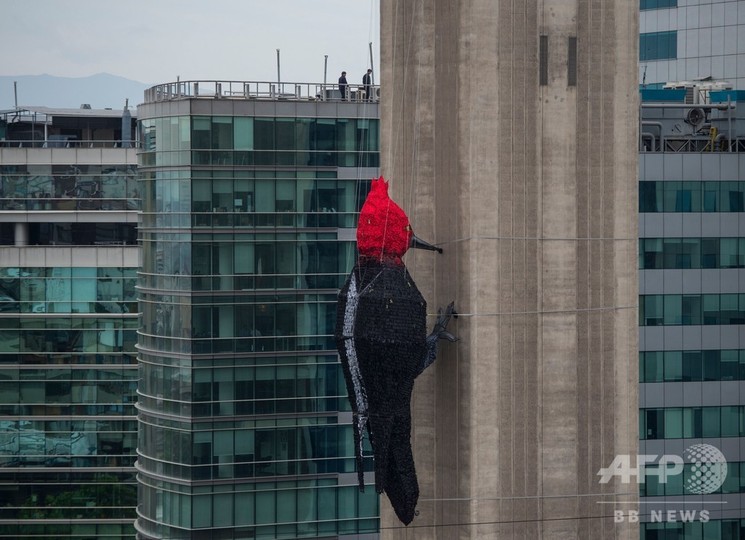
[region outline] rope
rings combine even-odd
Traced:
[[[369,166],[370,148],[372,137],[370,131],[370,103],[371,105],[370,97],[367,95],[362,107],[363,114],[359,119],[367,121],[367,133],[364,140],[360,142],[360,148],[356,151],[357,160],[362,157],[362,163],[357,162],[357,176],[355,184],[355,192],[354,201],[355,209],[358,213],[360,209],[355,207],[360,201],[363,183],[362,172],[360,165],[364,164]],[[372,43],[374,22],[374,17],[376,0],[370,0],[370,11],[368,29],[368,43]],[[359,259],[359,251],[355,248],[354,257],[354,267],[358,267]],[[367,49],[364,55],[365,59],[361,65],[368,65],[368,56],[369,52]],[[355,145],[357,141],[357,133],[355,133]],[[374,69],[374,65],[370,65],[370,69]],[[365,182],[371,179],[365,178]],[[378,7],[378,14],[381,8]],[[380,128],[377,133],[380,134]],[[379,143],[378,148],[380,149]]]
[[[416,190],[416,186],[419,181],[419,167],[418,154],[421,130],[420,125],[420,108],[419,106],[421,94],[421,62],[422,54],[417,55],[418,60],[416,72],[415,87],[416,89],[414,103],[415,112],[414,119],[414,127],[413,140],[411,152],[411,161],[409,179],[409,190],[407,194],[404,194],[404,200],[407,204],[406,206],[412,209],[412,217],[409,219],[415,231],[418,220],[415,203]],[[419,32],[419,51],[423,51],[423,32]],[[419,10],[423,11],[423,2],[419,0],[417,4]],[[412,15],[412,27],[409,34],[413,37],[413,22],[415,18]],[[407,59],[409,55],[408,49],[406,55]],[[410,47],[410,41],[406,48]],[[401,95],[406,95],[403,91]]]
[[[580,308],[564,310],[537,310],[517,311],[501,312],[479,313],[464,313],[458,312],[456,317],[482,317],[499,316],[522,315],[535,315],[573,313],[611,312],[619,310],[637,308],[636,304],[629,306],[616,306],[592,308]],[[438,314],[428,312],[427,316],[435,316]]]
[[[600,515],[584,516],[577,515],[577,516],[553,518],[544,517],[531,519],[518,519],[499,521],[477,521],[444,523],[430,523],[421,525],[413,523],[407,526],[403,525],[393,526],[380,526],[380,530],[407,530],[418,529],[454,527],[495,525],[528,524],[534,523],[539,525],[543,523],[552,522],[564,522],[568,521],[587,522],[591,520],[604,519],[612,519],[613,515],[601,514]]]
[[[604,498],[611,497],[635,497],[639,494],[635,492],[612,492],[610,493],[578,493],[554,495],[535,495],[513,496],[491,497],[455,497],[449,498],[445,497],[441,498],[420,498],[418,502],[435,502],[452,501],[456,502],[467,501],[497,501],[551,499],[585,498],[590,497]]]

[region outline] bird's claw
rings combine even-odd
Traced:
[[[445,339],[450,342],[455,342],[459,340],[460,339],[451,333],[446,331],[445,331],[439,333],[438,338],[441,339]]]
[[[439,339],[445,339],[451,342],[456,342],[459,338],[447,331],[447,326],[452,317],[457,317],[457,313],[454,308],[454,302],[450,302],[443,313],[443,308],[438,308],[438,315],[433,332],[437,337]]]

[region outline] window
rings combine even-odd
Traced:
[[[725,406],[721,408],[721,437],[738,437],[741,435],[740,424],[740,407],[736,406]]]
[[[720,422],[721,414],[721,407],[702,407],[702,424],[703,430],[702,437],[721,437],[721,432]]]
[[[720,247],[718,238],[704,238],[701,240],[702,254],[701,268],[719,268],[719,253]]]
[[[640,383],[690,381],[728,381],[745,380],[745,350],[717,350],[667,351],[643,351],[639,353],[640,367]]]
[[[702,408],[698,407],[692,408],[684,408],[683,412],[684,414],[683,421],[684,427],[683,438],[701,438],[703,430],[702,425]]]
[[[253,136],[254,138],[253,118],[247,117],[235,117],[233,126],[234,130],[233,138],[234,140],[234,146],[236,150],[252,150],[254,146]]]
[[[663,238],[643,238],[639,240],[640,252],[640,269],[662,269],[664,266],[664,261]]]
[[[702,351],[703,363],[703,380],[708,381],[715,381],[720,380],[720,356],[719,351],[712,350],[712,351]]]
[[[690,197],[685,197],[682,191],[682,183],[675,181],[669,181],[667,182],[663,182],[664,196],[664,204],[663,208],[665,212],[683,212],[690,211]]]
[[[640,372],[642,375],[642,382],[662,382],[664,377],[663,364],[663,352],[659,351],[651,351],[647,352],[639,353],[642,360],[642,366],[640,366]]]
[[[697,295],[683,295],[681,300],[682,310],[681,322],[685,325],[701,325],[701,296]]]
[[[701,257],[700,248],[700,239],[696,238],[682,238],[681,241],[680,252],[676,258],[674,268],[688,269],[695,268],[700,268]]]
[[[664,438],[664,413],[665,409],[645,409],[645,422],[646,428],[645,439],[659,439]]]
[[[683,377],[682,358],[682,351],[664,351],[664,381],[681,381]]]
[[[665,493],[665,483],[660,482],[659,465],[646,465],[642,467],[645,474],[644,481],[640,487],[641,495],[650,497],[653,496],[663,496]]]
[[[675,325],[718,325],[745,324],[745,295],[728,295],[707,294],[703,295],[640,295],[639,307],[640,326]]]
[[[677,438],[681,438],[683,434],[683,421],[682,408],[666,408],[664,411],[664,436],[666,439]]]
[[[647,10],[667,8],[672,8],[677,7],[677,0],[640,0],[640,10]]]
[[[643,213],[674,212],[745,212],[745,183],[733,181],[709,181],[705,182],[695,181],[641,181],[639,185],[639,211]]]
[[[640,60],[643,61],[667,59],[673,59],[677,58],[677,31],[667,31],[665,32],[659,32],[640,34]]]
[[[720,205],[720,192],[718,182],[703,182],[703,208],[705,212],[716,212],[723,211]]]
[[[196,116],[192,118],[192,134],[191,138],[192,142],[192,147],[195,149],[209,149],[211,144],[211,122],[209,117],[198,117]]]
[[[742,312],[739,308],[739,295],[735,294],[722,294],[720,297],[720,324],[745,324],[745,319]]]
[[[683,381],[702,381],[702,362],[701,351],[685,351],[683,354]],[[718,351],[706,351],[713,353]]]
[[[683,319],[683,297],[680,295],[663,295],[664,303],[664,308],[663,325],[677,325],[684,324]],[[686,311],[686,315],[690,318],[691,312],[690,305],[687,304],[688,309]]]
[[[276,162],[277,165],[295,165],[296,135],[295,118],[277,118],[275,124],[275,142],[274,146],[277,151]]]
[[[697,407],[640,409],[639,417],[640,425],[640,437],[644,439],[695,438],[709,437],[713,438],[726,437],[742,437],[744,432],[743,423],[744,418],[742,406],[725,406],[721,407]]]
[[[737,350],[723,350],[721,351],[713,351],[720,354],[718,354],[720,362],[720,380],[738,380],[739,374],[739,355]]]
[[[675,268],[680,268],[679,264],[682,262],[680,258],[681,244],[681,239],[677,238],[663,238],[663,249],[664,253],[663,257],[664,263],[664,268],[670,269]]]
[[[640,297],[640,317],[642,321],[642,326],[657,326],[663,324],[663,299],[662,295],[648,295]]]
[[[743,187],[741,182],[728,181],[730,182],[720,182],[720,194],[722,203],[725,211],[734,212],[743,212],[745,209]]]

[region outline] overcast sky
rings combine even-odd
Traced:
[[[341,70],[347,70],[349,82],[359,82],[370,63],[369,42],[373,43],[374,70],[377,76],[379,63],[379,0],[56,0],[0,0],[0,16],[3,21],[3,40],[6,50],[0,63],[0,75],[20,76],[45,74],[68,77],[83,77],[104,72],[151,84],[181,80],[203,79],[269,81],[277,80],[277,48],[281,51],[281,77],[284,82],[323,82],[324,55],[328,55],[328,82],[336,81]]]

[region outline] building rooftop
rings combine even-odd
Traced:
[[[123,110],[119,109],[61,108],[38,106],[30,106],[21,108],[0,111],[0,147],[36,147],[41,148],[84,147],[113,147],[122,146],[122,140],[126,140],[125,146],[130,146],[136,134],[136,108]]]
[[[145,91],[145,103],[197,98],[222,99],[310,101],[342,101],[339,86],[336,82],[320,83],[302,83],[292,82],[196,80],[198,81],[179,81],[155,85]],[[370,100],[367,100],[364,85],[349,83],[347,100],[351,102],[378,102],[380,98],[380,86],[373,84]]]
[[[702,84],[685,82],[677,84],[670,83],[664,88],[640,88],[641,113],[639,131],[641,152],[745,152],[745,93],[726,88],[728,83],[712,83],[708,81]]]
[[[104,109],[80,108],[58,108],[42,106],[23,106],[16,109],[12,109],[0,110],[0,118],[7,121],[15,117],[30,117],[36,115],[39,119],[36,121],[44,121],[44,117],[48,117],[49,122],[54,117],[101,118],[121,118],[124,111],[123,109],[114,109],[108,108]],[[136,117],[136,107],[132,107],[128,109],[132,117]]]

